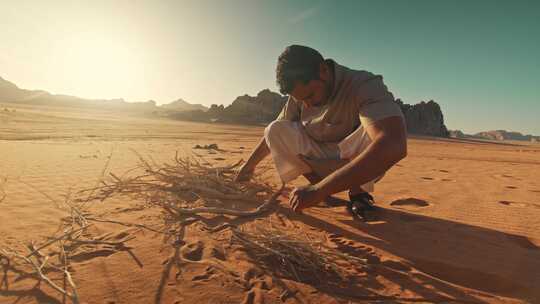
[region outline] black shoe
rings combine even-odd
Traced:
[[[347,210],[354,216],[352,217],[358,218],[364,221],[368,220],[369,214],[376,210],[373,197],[367,192],[358,193],[353,195],[349,191],[349,201],[347,204]]]

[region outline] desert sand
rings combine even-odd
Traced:
[[[376,220],[365,222],[353,220],[340,200],[346,197],[344,193],[336,194],[331,201],[296,215],[288,208],[286,192],[279,197],[279,207],[259,217],[239,220],[223,216],[206,216],[205,226],[216,227],[228,221],[249,232],[258,227],[272,226],[321,243],[347,255],[365,259],[365,267],[354,268],[345,262],[340,266],[349,274],[338,282],[306,283],[308,278],[295,279],[276,276],[251,256],[249,250],[231,242],[231,229],[211,232],[204,230],[200,221],[186,227],[182,241],[173,246],[157,233],[112,223],[91,223],[93,233],[117,239],[128,233],[134,237],[125,243],[129,249],[99,250],[78,256],[70,261],[73,279],[81,303],[412,303],[540,303],[540,145],[511,142],[500,143],[415,137],[410,136],[408,157],[390,170],[376,186],[374,196],[380,209]],[[41,244],[57,231],[61,219],[68,214],[60,206],[68,194],[93,187],[111,172],[119,175],[138,165],[138,158],[134,151],[159,163],[171,161],[177,153],[190,156],[193,146],[217,143],[219,150],[197,150],[211,165],[224,166],[246,158],[263,133],[263,127],[195,123],[145,118],[91,110],[0,104],[0,200],[0,247],[20,250],[31,241]],[[34,278],[11,271],[4,260],[0,260],[3,269],[0,275],[0,303],[71,303],[43,282],[37,286]],[[159,229],[162,224],[160,209],[138,208],[136,199],[118,196],[101,202],[91,202],[91,212],[115,221],[142,224]],[[176,249],[183,260],[181,264],[170,263]],[[278,186],[279,178],[269,169],[270,179]],[[299,178],[291,186],[305,184],[305,179]]]

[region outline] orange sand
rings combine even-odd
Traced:
[[[247,221],[246,226],[271,223],[302,234],[306,234],[344,252],[366,258],[372,265],[369,272],[352,271],[350,284],[361,282],[351,292],[364,299],[347,297],[344,292],[328,290],[289,280],[271,279],[243,250],[229,244],[226,232],[212,235],[193,225],[188,228],[181,253],[190,263],[185,263],[177,276],[177,269],[167,270],[166,260],[173,252],[171,246],[163,245],[161,237],[148,232],[137,232],[135,240],[129,241],[133,255],[123,252],[106,255],[89,255],[87,259],[73,262],[74,277],[82,303],[280,303],[285,284],[294,294],[283,299],[287,303],[404,303],[408,300],[435,302],[443,296],[455,299],[455,303],[540,303],[540,145],[517,143],[495,143],[412,137],[409,141],[409,156],[390,171],[377,186],[374,195],[381,210],[378,221],[363,223],[352,220],[343,206],[329,204],[311,209],[300,215],[290,212],[284,196],[277,212],[256,220]],[[60,218],[66,214],[55,206],[67,192],[94,186],[99,178],[108,156],[112,155],[108,171],[121,173],[133,167],[137,161],[132,149],[159,162],[172,160],[175,152],[188,153],[195,144],[217,143],[224,151],[216,154],[201,151],[211,163],[229,164],[247,156],[262,134],[262,127],[203,124],[123,116],[119,114],[75,109],[22,106],[1,104],[17,112],[0,112],[0,187],[7,195],[0,203],[0,245],[15,246],[49,236],[56,230]],[[0,287],[0,303],[62,303],[61,296],[43,284],[34,289],[35,281],[28,279],[14,282],[14,274],[8,274],[10,288]],[[96,212],[106,212],[117,220],[150,224],[158,223],[156,210],[134,210],[129,199],[116,198],[93,205]],[[101,233],[127,229],[119,225],[103,224],[94,226]],[[297,179],[294,184],[304,184],[304,179]],[[345,198],[343,193],[335,197]]]

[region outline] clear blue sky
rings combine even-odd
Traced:
[[[493,129],[505,129],[540,135],[540,1],[384,1],[288,1],[282,0],[260,1],[45,1],[0,1],[0,75],[24,88],[35,88],[85,97],[114,98],[122,97],[130,101],[152,99],[164,104],[180,97],[192,103],[229,104],[237,96],[247,93],[252,95],[265,88],[276,90],[274,72],[277,55],[289,44],[304,44],[318,49],[323,55],[351,68],[368,70],[383,75],[388,86],[395,96],[409,103],[433,99],[441,105],[448,128],[474,132]]]

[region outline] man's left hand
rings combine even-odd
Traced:
[[[290,196],[289,203],[294,212],[300,212],[304,209],[315,205],[322,201],[326,196],[322,194],[320,190],[314,185],[307,185],[309,186],[304,186],[296,188],[292,191]]]

